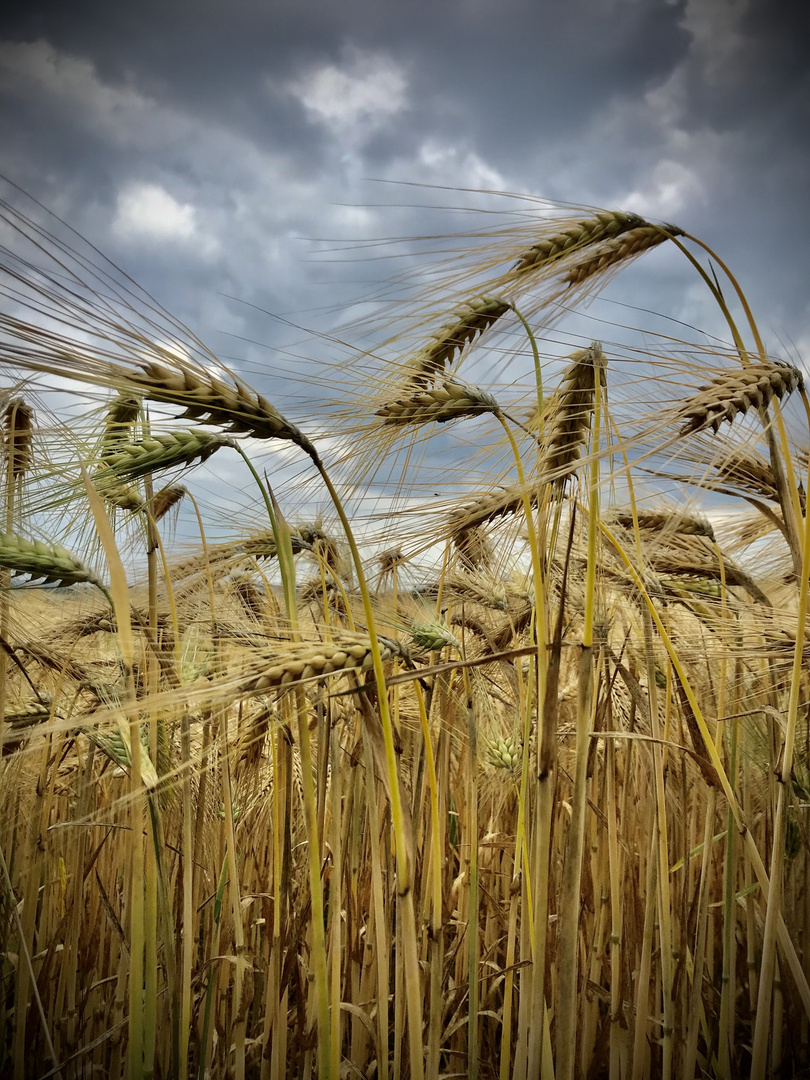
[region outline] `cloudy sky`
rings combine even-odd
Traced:
[[[468,189],[498,190],[629,210],[678,224],[709,242],[736,270],[771,344],[806,360],[810,350],[808,178],[810,174],[810,9],[804,0],[364,0],[178,0],[132,4],[80,0],[60,5],[31,0],[0,19],[0,170],[107,254],[221,355],[260,363],[272,377],[290,363],[281,346],[306,354],[306,337],[256,308],[335,335],[355,303],[399,265],[356,242],[450,232],[459,225],[453,206],[500,206]],[[699,285],[674,251],[650,253],[625,300],[698,323],[704,312]]]

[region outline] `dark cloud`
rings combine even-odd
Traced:
[[[710,240],[736,267],[767,321],[787,336],[810,343],[804,236],[809,225],[804,190],[808,173],[808,9],[804,3],[766,0],[574,0],[564,5],[512,0],[428,0],[383,4],[366,0],[282,2],[103,4],[89,0],[75,4],[22,4],[0,25],[0,168],[84,232],[208,338],[220,329],[277,343],[279,326],[221,297],[228,293],[277,312],[306,312],[323,328],[346,298],[383,280],[393,265],[386,262],[325,261],[321,245],[306,245],[300,237],[365,238],[454,228],[457,218],[406,207],[408,203],[473,201],[473,197],[375,185],[370,180],[524,191],[568,201],[627,206],[660,219],[674,219]],[[690,313],[685,268],[674,271],[656,254],[637,284],[639,302]],[[370,205],[400,202],[401,209]]]

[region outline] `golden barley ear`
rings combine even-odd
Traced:
[[[521,276],[548,266],[580,249],[647,225],[644,219],[638,215],[615,211],[600,211],[592,217],[575,222],[549,237],[544,238],[521,254],[516,261],[510,276]]]
[[[804,386],[803,375],[797,368],[785,363],[773,361],[764,363],[753,363],[742,369],[725,372],[717,376],[708,384],[700,388],[698,393],[683,403],[677,411],[677,415],[681,422],[680,435],[692,434],[710,428],[716,433],[723,422],[729,422],[754,410],[765,408],[773,398],[781,399]]]
[[[563,280],[568,286],[578,285],[621,264],[625,263],[649,250],[662,244],[672,237],[683,235],[683,230],[675,226],[667,225],[660,226],[649,224],[643,224],[586,248],[563,274]]]
[[[12,483],[20,482],[31,465],[32,455],[33,425],[33,410],[21,397],[15,397],[8,401],[3,414],[2,443],[4,456]]]
[[[497,414],[500,410],[494,397],[482,389],[463,385],[453,380],[445,379],[438,386],[419,390],[406,397],[391,402],[377,409],[375,415],[380,416],[385,426],[415,426],[431,423],[443,423],[488,412]]]
[[[456,354],[460,353],[479,337],[511,308],[510,302],[500,297],[485,296],[469,300],[458,309],[454,318],[442,325],[425,348],[409,366],[409,384],[417,387],[425,385],[431,378],[443,370],[453,359]]]
[[[558,482],[564,479],[578,458],[590,425],[597,380],[605,386],[606,362],[600,341],[594,341],[588,348],[572,355],[570,363],[564,372],[559,386],[545,414],[550,418],[543,440],[542,468],[545,473],[554,475]]]
[[[234,378],[230,383],[206,372],[178,362],[171,367],[163,363],[150,361],[140,364],[144,375],[127,374],[127,383],[150,400],[180,406],[184,411],[181,418],[217,424],[232,433],[248,434],[258,439],[278,439],[291,441],[301,447],[310,456],[315,455],[315,449],[309,439],[264,397]]]
[[[370,672],[373,666],[371,644],[367,638],[358,637],[344,643],[334,641],[303,644],[284,653],[276,653],[263,659],[258,658],[250,663],[250,670],[239,676],[238,691],[243,697],[277,688],[284,688],[296,682],[349,671]],[[381,654],[384,661],[395,659],[409,659],[409,653],[405,645],[391,638],[379,637]]]

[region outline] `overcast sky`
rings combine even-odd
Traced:
[[[273,347],[293,340],[306,353],[306,340],[245,305],[251,304],[325,331],[336,330],[350,304],[389,272],[389,263],[328,256],[322,238],[344,242],[449,231],[459,226],[453,213],[419,209],[419,204],[494,205],[470,193],[425,191],[405,184],[501,190],[628,210],[678,224],[709,242],[735,269],[772,344],[782,343],[794,358],[810,354],[810,306],[808,241],[810,173],[810,7],[805,0],[341,0],[173,0],[169,3],[43,3],[31,0],[0,20],[0,170],[98,246],[221,354],[284,369],[284,356],[240,341],[244,337]],[[629,300],[693,321],[701,319],[700,287],[674,251],[648,254]]]

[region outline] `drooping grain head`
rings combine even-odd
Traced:
[[[751,411],[765,408],[773,398],[782,399],[803,386],[803,375],[798,369],[785,363],[773,361],[764,363],[753,363],[744,368],[722,373],[700,389],[698,393],[683,403],[675,412],[681,423],[680,434],[685,435],[695,433],[710,428],[716,433],[723,422],[730,421]]]
[[[4,409],[2,436],[3,454],[12,484],[20,481],[30,466],[33,434],[33,410],[22,398],[16,397],[10,400]]]
[[[291,423],[264,397],[235,379],[230,383],[206,372],[178,363],[173,367],[152,361],[141,364],[143,375],[128,374],[127,383],[150,400],[177,405],[184,410],[181,417],[220,425],[230,432],[249,434],[258,439],[278,439],[291,441],[302,448],[308,455],[317,457],[313,444],[296,426]]]
[[[683,230],[671,225],[660,226],[644,224],[588,247],[563,274],[563,280],[568,286],[580,284],[665,242],[672,236],[683,236]]]
[[[512,276],[520,276],[543,269],[580,249],[649,224],[637,215],[615,211],[600,211],[592,217],[575,222],[556,233],[539,241],[520,255],[512,268]]]
[[[0,566],[10,570],[16,574],[46,583],[55,583],[67,586],[75,584],[88,583],[100,586],[100,582],[96,575],[77,558],[60,545],[39,541],[29,541],[15,534],[0,535]]]
[[[150,511],[155,522],[160,521],[169,511],[180,503],[187,493],[187,488],[182,485],[169,485],[159,490],[151,500]]]
[[[405,397],[387,404],[376,410],[375,415],[381,417],[385,426],[416,426],[434,422],[441,423],[489,412],[497,414],[499,410],[497,402],[491,394],[479,388],[463,385],[447,378],[437,386],[419,390]]]
[[[445,323],[434,335],[431,341],[409,366],[411,371],[408,384],[419,386],[426,384],[430,378],[442,371],[446,364],[450,363],[456,354],[461,352],[479,337],[511,308],[511,304],[503,298],[486,296],[468,301],[456,312],[454,318]]]

